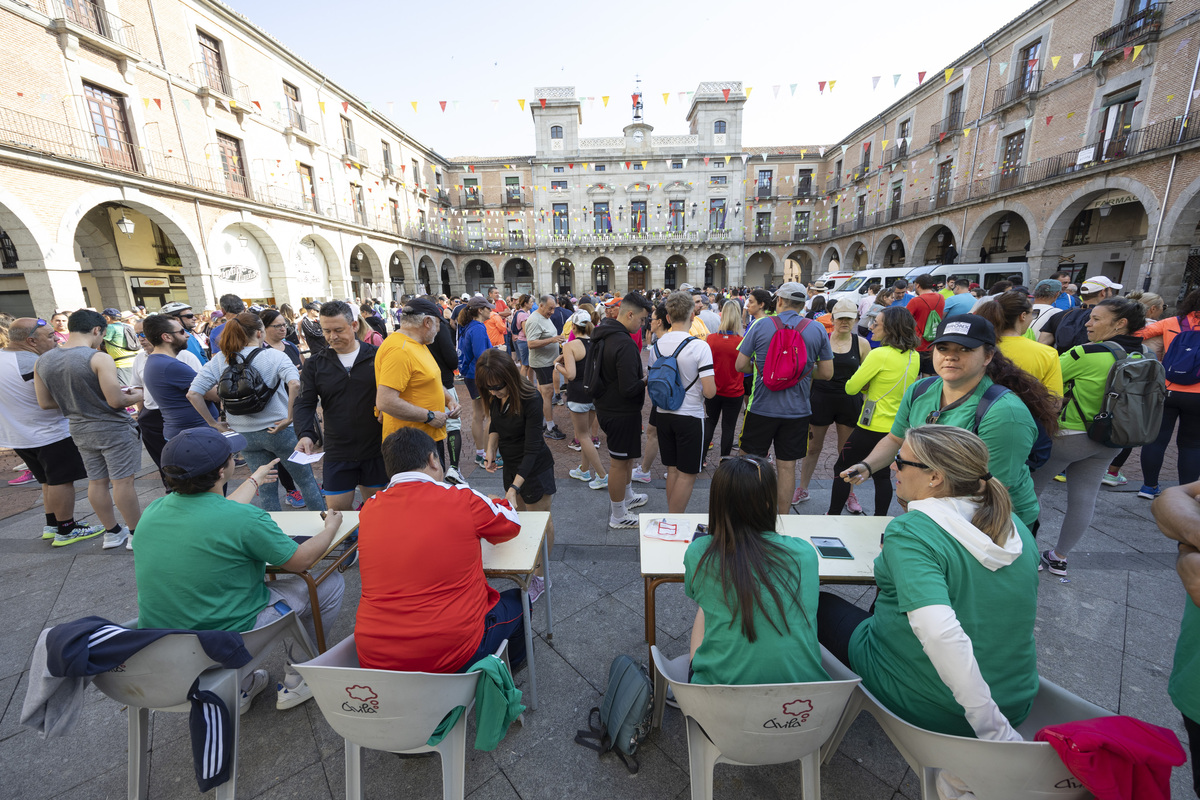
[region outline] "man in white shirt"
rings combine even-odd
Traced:
[[[868,284],[866,292],[858,303],[858,318],[861,320],[865,318],[872,305],[874,305],[880,286],[879,282],[872,282]]]
[[[1053,279],[1045,279],[1035,285],[1033,296],[1033,307],[1034,319],[1030,327],[1039,335],[1043,328],[1050,319],[1063,311],[1057,302],[1062,292],[1062,285],[1060,281]]]
[[[671,327],[669,332],[661,336],[651,351],[650,362],[652,366],[660,359],[676,355],[680,382],[685,390],[683,402],[676,410],[657,407],[657,427],[661,461],[668,469],[666,489],[669,513],[685,513],[697,476],[701,471],[704,459],[704,399],[716,396],[716,387],[711,349],[706,343],[689,335],[694,313],[694,303],[687,293],[678,290],[668,296],[665,303]],[[655,375],[648,376],[648,384],[653,386]]]

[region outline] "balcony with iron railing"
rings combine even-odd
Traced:
[[[316,144],[321,144],[321,130],[318,122],[301,114],[297,108],[288,106],[284,111],[285,135],[294,135]]]
[[[338,142],[338,148],[344,158],[363,165],[367,164],[367,153],[366,148],[358,145],[351,139],[340,139]]]
[[[772,182],[759,182],[757,185],[757,189],[756,196],[761,199],[769,198],[772,197]]]
[[[190,67],[192,81],[200,88],[201,92],[210,91],[218,93],[248,109],[250,105],[250,98],[248,85],[232,77],[227,71],[202,61],[193,63]]]
[[[511,247],[521,248],[525,247],[525,237],[523,231],[508,231],[508,245]]]
[[[907,158],[909,150],[907,144],[900,143],[889,148],[884,152],[881,164],[892,164],[898,162]]]
[[[1157,41],[1160,34],[1168,3],[1155,3],[1123,20],[1116,25],[1094,36],[1091,53],[1102,52],[1101,61],[1106,60],[1123,54],[1125,48]]]
[[[963,125],[964,115],[962,111],[952,113],[942,120],[931,126],[931,131],[930,144],[938,143],[948,135],[961,130]]]
[[[477,186],[464,186],[461,191],[461,207],[479,207],[483,205],[482,189]]]
[[[520,188],[508,187],[506,185],[502,198],[502,206],[520,206],[524,204],[524,199],[523,192]]]
[[[90,40],[103,46],[107,42],[111,42],[129,51],[138,52],[138,45],[135,30],[132,24],[109,12],[99,4],[90,0],[71,0],[67,3],[60,0],[50,0],[50,17],[56,22],[65,22],[67,31],[86,36]]]
[[[1027,70],[1022,76],[993,91],[993,101],[989,113],[995,112],[1028,97],[1036,96],[1040,89],[1044,70],[1038,69]]]
[[[156,243],[152,246],[156,254],[156,265],[161,266],[181,266],[181,260],[175,247],[169,243]]]
[[[836,174],[828,178],[826,184],[826,194],[831,193],[836,191],[841,188],[842,182],[841,174]]]
[[[437,202],[443,205],[449,206],[450,204],[449,192],[445,189],[439,186],[436,191]]]
[[[812,178],[806,178],[797,182],[794,196],[797,198],[809,198],[815,196],[814,186],[814,182]]]

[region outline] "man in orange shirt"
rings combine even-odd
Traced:
[[[507,329],[507,325],[506,320],[494,311],[485,322],[485,327],[490,342],[493,347],[505,348],[505,336]]]
[[[365,668],[444,673],[463,672],[476,661],[495,651],[503,639],[509,639],[508,652],[515,669],[526,657],[520,588],[500,593],[489,585],[482,569],[481,539],[496,544],[515,538],[521,529],[517,513],[503,500],[493,500],[463,485],[453,486],[442,482],[443,474],[432,439],[422,431],[408,426],[389,436],[383,443],[383,459],[392,477],[388,488],[369,499],[360,511],[359,547],[362,594],[354,630],[359,662]],[[413,509],[440,509],[439,513],[414,524]]]

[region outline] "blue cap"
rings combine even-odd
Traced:
[[[162,467],[170,466],[185,471],[177,477],[188,478],[212,472],[225,464],[230,455],[247,448],[247,442],[243,436],[234,432],[222,433],[207,425],[184,430],[170,439],[163,449],[161,456]]]

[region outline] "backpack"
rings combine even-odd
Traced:
[[[1041,421],[1034,418],[1037,433],[1029,454],[1026,459],[1026,464],[1032,472],[1046,464],[1050,457],[1053,441]],[[991,406],[1000,398],[1011,391],[1006,387],[994,383],[984,393],[977,404],[971,432],[977,435],[981,424]],[[913,385],[913,401],[926,392],[937,378],[924,378]]]
[[[937,337],[937,331],[942,319],[941,314],[935,310],[931,310],[928,316],[926,324],[921,337],[927,342],[933,342]]]
[[[597,340],[592,338],[583,366],[582,383],[583,389],[587,396],[593,399],[600,397],[604,392],[606,387],[601,377],[601,368],[604,349],[604,339]]]
[[[763,385],[771,391],[782,391],[798,384],[802,378],[808,365],[807,348],[801,333],[812,321],[802,318],[796,329],[786,326],[775,316],[768,317],[776,328],[769,343],[763,369]]]
[[[1077,308],[1069,311],[1062,312],[1058,326],[1054,333],[1055,341],[1055,347],[1060,354],[1064,354],[1075,346],[1089,343],[1086,327],[1091,312],[1090,308]]]
[[[267,406],[279,387],[279,381],[272,387],[268,387],[262,375],[251,363],[263,350],[258,348],[245,358],[238,352],[221,374],[218,386],[218,394],[228,414],[239,415],[248,415],[260,412]]]
[[[589,730],[579,730],[575,738],[576,743],[597,751],[601,755],[613,750],[631,774],[636,774],[641,766],[635,755],[639,746],[648,736],[651,730],[653,703],[653,685],[645,665],[637,663],[627,655],[620,655],[611,662],[607,689],[599,707],[592,707],[588,717]],[[593,716],[598,716],[599,726],[592,723]]]
[[[687,336],[671,355],[664,357],[659,350],[657,341],[653,346],[656,360],[647,370],[647,391],[653,404],[662,410],[675,411],[681,407],[688,391],[700,375],[685,387],[683,387],[678,359],[681,352],[695,337]]]
[[[1192,327],[1189,317],[1185,315],[1178,318],[1180,331],[1172,340],[1162,360],[1166,380],[1179,385],[1193,385],[1200,382],[1200,332]]]
[[[1159,435],[1166,392],[1164,367],[1161,363],[1142,353],[1128,353],[1118,344],[1108,341],[1085,346],[1083,353],[1106,351],[1112,354],[1115,360],[1108,373],[1099,411],[1089,421],[1073,394],[1074,380],[1065,389],[1067,399],[1072,403],[1085,426],[1089,438],[1110,447],[1121,448],[1140,446],[1154,442]],[[1080,358],[1080,350],[1074,350],[1071,355],[1076,359]]]

